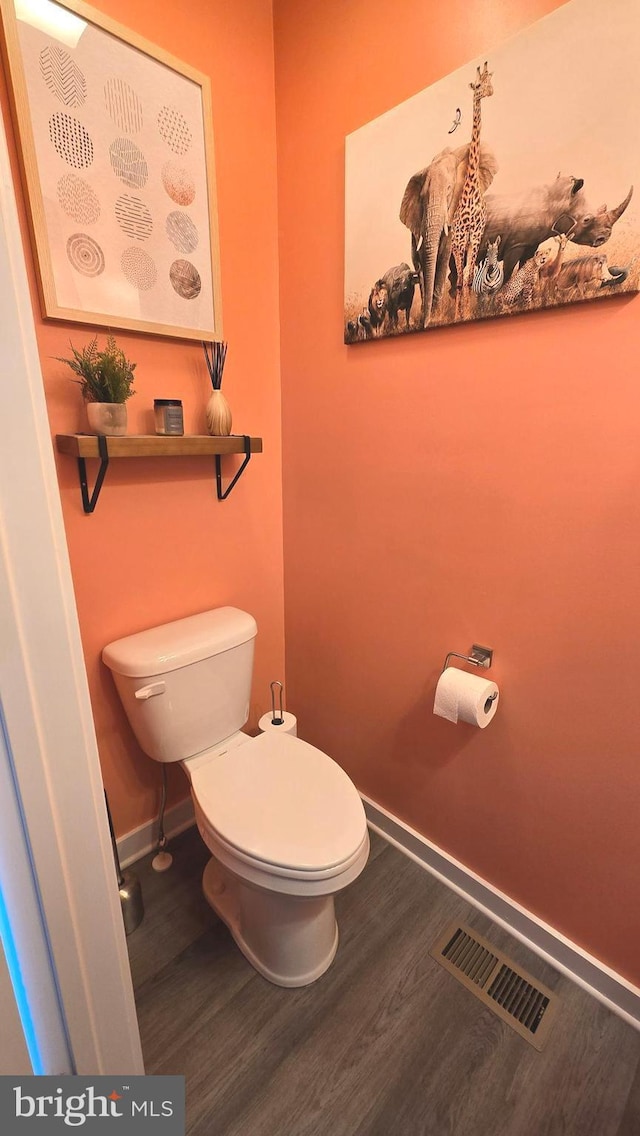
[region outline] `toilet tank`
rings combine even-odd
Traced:
[[[222,607],[153,628],[113,642],[103,649],[102,660],[112,671],[117,689],[132,728],[143,751],[157,761],[172,762],[185,759],[216,745],[240,729],[248,720],[256,623],[251,615],[232,607]]]

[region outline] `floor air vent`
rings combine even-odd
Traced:
[[[547,1038],[559,999],[551,991],[514,964],[474,930],[463,925],[453,924],[441,937],[431,950],[431,956],[468,988],[489,1008],[537,1049],[541,1050]]]

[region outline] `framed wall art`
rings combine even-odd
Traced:
[[[209,79],[78,0],[0,0],[4,40],[43,314],[47,317],[197,340],[222,337],[219,259],[210,85]]]
[[[470,320],[526,313],[542,308],[639,291],[640,283],[640,154],[636,124],[640,106],[640,19],[637,0],[571,0],[541,20],[346,137],[345,278],[344,338],[348,342],[432,329]]]

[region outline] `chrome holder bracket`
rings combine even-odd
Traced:
[[[446,657],[442,670],[444,671],[449,665],[449,660],[454,657],[462,660],[475,666],[487,669],[491,666],[493,657],[493,649],[474,644],[469,655],[465,655],[454,652],[449,652]]]

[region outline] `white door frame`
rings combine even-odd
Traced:
[[[31,859],[30,847],[24,824],[9,733],[0,699],[0,937],[14,996],[14,1010],[18,1015],[30,1061],[29,1072],[40,1073],[52,1070],[58,1073],[71,1073],[73,1068],[64,1015],[60,1001],[55,971],[52,964],[46,925],[42,912],[39,893]],[[14,651],[7,639],[5,618],[0,616],[3,631],[1,655],[3,662],[14,657]],[[4,557],[0,548],[0,595],[7,598],[9,590]],[[7,1068],[5,1063],[4,1073],[19,1071],[15,1067]]]
[[[2,1026],[0,1033],[0,1076],[9,1074],[14,1075],[31,1074],[33,1070],[27,1046],[9,969],[1,942],[0,944],[0,1019]]]
[[[2,330],[3,413],[0,428],[0,689],[13,777],[27,839],[74,1072],[81,1074],[138,1074],[144,1072],[133,992],[69,562],[5,131],[0,117],[0,326]],[[29,967],[28,945],[17,943],[27,971]],[[60,1073],[60,1068],[43,1068],[43,1072]]]

